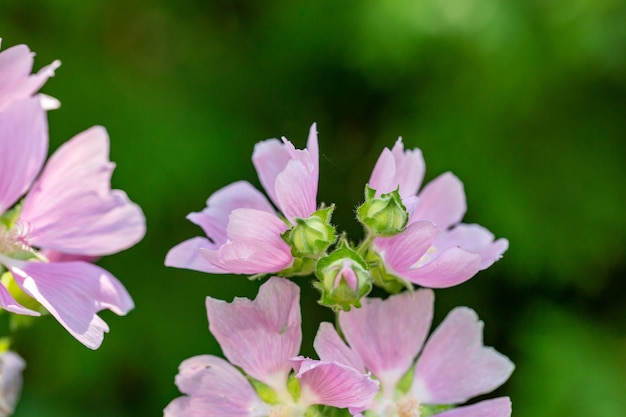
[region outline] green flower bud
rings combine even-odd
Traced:
[[[408,219],[408,213],[401,199],[398,189],[390,193],[383,194],[379,197],[375,197],[376,191],[368,186],[366,186],[365,195],[365,201],[357,210],[357,218],[373,235],[387,237],[395,235],[403,231],[407,225]]]
[[[372,288],[372,280],[367,265],[360,255],[348,246],[346,242],[342,241],[338,249],[326,257],[322,258],[317,262],[316,275],[320,280],[313,285],[322,292],[320,304],[339,310],[349,311],[352,306],[361,307],[360,299],[368,294]]]
[[[398,293],[404,289],[412,291],[413,287],[411,283],[390,273],[385,269],[383,261],[380,258],[374,251],[368,251],[365,257],[369,266],[373,282],[377,286],[382,288],[388,293],[393,294]]]
[[[295,219],[296,225],[285,232],[282,236],[286,243],[290,245],[292,255],[297,258],[302,257],[309,257],[316,258],[322,255],[336,239],[335,229],[330,223],[330,219],[335,206],[332,206],[327,208],[316,211],[308,219]]]

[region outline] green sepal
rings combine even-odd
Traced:
[[[18,218],[21,211],[21,202],[15,205],[14,207],[0,215],[0,225],[3,225],[7,229],[11,229],[14,225]]]
[[[334,205],[317,210],[307,219],[296,218],[294,226],[281,235],[282,239],[291,247],[291,253],[295,258],[306,257],[318,258],[335,242],[336,238],[335,228],[330,223],[331,217],[334,210]]]
[[[399,193],[399,187],[395,190],[389,193],[383,194],[379,197],[375,197],[376,191],[366,184],[365,193],[365,202],[357,208],[357,218],[367,229],[372,234],[376,236],[387,237],[396,235],[402,232],[406,227],[409,218],[408,213]]]
[[[386,271],[384,263],[376,253],[370,250],[366,255],[366,259],[369,265],[374,285],[382,288],[390,294],[395,294],[400,292],[404,289],[411,291],[413,291],[413,285],[409,282],[401,278]]]
[[[431,417],[449,410],[455,408],[454,405],[425,405],[421,404],[418,409],[420,409],[419,414],[420,417]]]
[[[320,304],[331,308],[336,311],[340,310],[349,311],[353,306],[358,308],[361,306],[360,299],[368,294],[372,288],[372,281],[367,263],[355,250],[350,247],[346,240],[342,240],[336,250],[327,256],[318,260],[315,273],[319,281],[314,282],[314,286],[321,292]],[[338,285],[335,285],[337,275],[341,270],[346,259],[352,263],[352,268],[357,278],[356,289],[352,287],[342,278]]]
[[[300,383],[298,378],[296,378],[294,374],[290,374],[288,378],[287,385],[287,390],[295,402],[296,402],[300,399],[301,389]]]
[[[283,277],[304,276],[311,275],[315,271],[316,259],[308,258],[296,258],[293,263],[290,267],[280,271],[275,274],[275,275]],[[268,274],[263,274],[264,276]]]
[[[280,400],[278,394],[271,388],[267,385],[253,378],[248,377],[248,379],[252,385],[256,392],[263,402],[272,405],[276,404],[280,404]]]

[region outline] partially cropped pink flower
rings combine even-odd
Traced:
[[[26,98],[33,96],[54,73],[55,69],[60,66],[60,61],[55,61],[49,65],[42,68],[37,74],[31,74],[32,70],[34,53],[30,51],[26,45],[18,45],[0,52],[0,112],[14,101]],[[41,94],[39,98],[42,106],[47,109],[57,108],[59,105],[58,101],[50,97]]]
[[[481,225],[460,223],[466,211],[466,200],[462,182],[451,173],[444,173],[432,181],[419,191],[424,176],[425,166],[421,152],[417,149],[405,151],[400,138],[391,151],[386,148],[378,159],[368,184],[378,195],[391,192],[399,187],[399,193],[409,213],[408,226],[402,234],[391,237],[374,239],[373,247],[383,260],[387,272],[400,278],[426,287],[437,288],[454,286],[468,280],[480,270],[486,269],[502,256],[508,247],[508,241],[503,238],[494,241],[494,235]]]
[[[371,402],[378,389],[378,385],[362,372],[351,367],[334,361],[314,360],[297,356],[302,339],[299,300],[299,287],[286,279],[272,277],[261,287],[255,300],[237,298],[231,303],[207,297],[209,327],[229,362],[211,355],[197,356],[182,362],[175,382],[184,395],[172,401],[164,411],[165,417],[237,416],[244,417],[277,416],[303,417],[309,406],[317,405],[361,409]],[[249,377],[266,385],[275,393],[276,401],[271,404],[264,402],[247,379],[234,366],[241,368]],[[293,370],[300,387],[298,397],[288,387],[288,378]]]
[[[339,313],[339,325],[347,343],[343,341],[330,323],[322,323],[315,340],[315,349],[322,360],[339,362],[363,372],[370,371],[381,383],[381,391],[366,408],[372,416],[395,417],[419,415],[420,407],[462,404],[474,397],[491,392],[507,380],[514,368],[508,358],[482,343],[482,330],[483,324],[472,310],[463,307],[452,310],[424,345],[432,320],[434,296],[431,290],[423,289],[413,293],[405,292],[385,299],[365,299],[362,308]],[[509,398],[500,398],[454,409],[436,415],[443,417],[509,417],[511,411]],[[398,385],[402,377],[411,370],[415,371],[408,391],[400,390]]]
[[[238,181],[215,192],[207,201],[207,207],[201,212],[188,214],[187,218],[202,228],[208,237],[197,237],[183,242],[170,250],[165,261],[165,265],[213,273],[257,274],[278,272],[291,266],[294,260],[289,246],[280,236],[294,224],[297,218],[308,218],[316,209],[316,200],[318,181],[318,146],[316,125],[312,124],[305,150],[297,150],[285,137],[281,141],[271,139],[258,143],[255,147],[252,159],[260,180],[271,202],[248,182]],[[276,212],[275,205],[282,215]]]
[[[38,98],[16,100],[0,112],[0,215],[4,221],[0,226],[0,266],[9,270],[18,286],[27,294],[36,300],[82,343],[93,349],[99,347],[109,326],[96,314],[105,308],[123,316],[134,307],[132,300],[122,284],[107,271],[86,261],[123,250],[137,243],[145,233],[145,220],[141,209],[129,200],[124,192],[110,189],[110,179],[114,166],[109,160],[109,138],[103,127],[94,127],[74,137],[59,148],[50,158],[42,170],[48,146],[48,134],[46,116]],[[5,286],[0,285],[0,307],[18,314],[37,315],[41,314],[19,304]],[[17,201],[26,193],[23,201]]]

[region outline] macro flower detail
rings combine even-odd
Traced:
[[[210,330],[216,338],[229,362],[211,355],[204,355],[191,358],[181,364],[175,383],[185,395],[172,401],[165,410],[164,417],[229,416],[280,416],[303,417],[310,407],[321,405],[358,410],[369,404],[378,390],[378,384],[361,371],[334,361],[314,360],[297,356],[302,338],[298,286],[283,278],[273,277],[261,286],[256,299],[252,300],[237,298],[230,304],[207,296],[207,310]],[[240,367],[254,382],[248,380],[234,366]]]
[[[352,367],[362,372],[369,371],[380,381],[381,391],[366,408],[368,416],[393,417],[418,416],[425,412],[429,415],[435,412],[442,417],[464,416],[501,417],[510,417],[510,402],[508,398],[500,398],[462,407],[452,408],[478,395],[489,393],[506,381],[515,367],[505,356],[482,344],[482,324],[472,310],[463,307],[452,310],[426,342],[426,337],[431,323],[434,297],[431,290],[424,289],[412,293],[408,291],[385,299],[364,299],[362,308],[339,312],[339,325],[347,343],[343,341],[330,323],[321,323],[314,345],[321,360],[336,361]]]
[[[201,212],[189,214],[187,218],[202,228],[207,237],[196,237],[183,242],[170,250],[166,257],[165,265],[213,273],[258,274],[276,273],[292,267],[297,256],[282,236],[289,230],[299,225],[309,225],[302,222],[316,212],[316,200],[318,181],[318,146],[316,124],[310,128],[306,149],[298,150],[285,137],[281,141],[271,139],[258,143],[255,147],[252,159],[261,183],[269,196],[269,200],[249,183],[244,181],[235,182],[215,192],[207,201],[207,207]],[[327,232],[324,225],[314,227],[321,232]],[[313,221],[326,217],[320,213]],[[278,207],[280,215],[273,206]]]
[[[133,308],[132,300],[122,284],[107,271],[86,261],[126,249],[140,240],[145,233],[145,220],[141,209],[129,200],[124,192],[110,189],[110,178],[114,165],[108,160],[109,137],[102,127],[94,127],[74,137],[56,151],[42,170],[48,147],[48,133],[45,113],[38,98],[26,98],[14,102],[0,113],[0,271],[7,271],[0,286],[0,307],[17,314],[40,315],[39,308],[26,307],[16,300],[24,298],[22,292],[35,300],[51,314],[76,338],[88,347],[94,349],[99,346],[108,327],[96,313],[106,308],[122,316]],[[24,200],[17,203],[25,192]]]
[[[400,138],[391,150],[385,149],[380,156],[371,175],[368,186],[376,191],[376,197],[398,189],[403,203],[409,214],[408,225],[402,233],[389,237],[378,237],[374,239],[368,259],[379,262],[381,267],[378,283],[384,285],[396,278],[430,288],[444,288],[459,284],[469,279],[479,271],[487,268],[500,258],[508,247],[508,241],[503,238],[494,241],[493,234],[480,225],[460,223],[466,210],[466,199],[461,181],[451,173],[444,173],[429,183],[418,193],[424,176],[425,166],[421,152],[417,149],[405,151]]]

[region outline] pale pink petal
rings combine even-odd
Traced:
[[[435,330],[426,344],[416,364],[414,382],[411,390],[420,402],[431,404],[454,404],[463,403],[476,396],[490,392],[504,383],[512,373],[514,366],[510,360],[490,347],[483,346],[482,337],[483,324],[473,310],[460,306],[451,311],[439,327]]]
[[[456,223],[460,222],[466,210],[466,203],[463,185],[457,177],[450,173],[444,173],[432,181],[427,184],[419,194],[419,200],[416,207],[411,216],[410,222],[421,220],[430,220],[442,230],[445,230]]]
[[[207,297],[206,303],[210,330],[219,343],[224,354],[231,363],[240,367],[251,376],[273,387],[284,387],[291,367],[289,360],[298,353],[301,342],[301,320],[299,302],[299,287],[286,279],[274,277],[262,285],[255,300],[237,298],[231,303]]]
[[[402,277],[405,271],[417,263],[428,250],[430,248],[439,232],[439,230],[431,221],[418,221],[411,224],[400,234],[389,238],[377,238],[374,242],[374,246],[377,252],[382,254],[386,266]]]
[[[311,171],[299,161],[295,160],[291,160],[283,171],[277,176],[275,187],[278,206],[287,219],[294,225],[294,218],[308,218],[316,209],[316,191],[315,184],[318,178],[314,178]]]
[[[31,245],[67,253],[91,256],[101,256],[118,252],[137,243],[145,235],[145,218],[140,208],[129,200],[124,192],[110,189],[110,178],[115,165],[108,160],[109,148],[109,139],[104,127],[94,127],[71,139],[60,147],[50,158],[40,177],[25,198],[20,219],[29,229],[28,239]]]
[[[500,239],[494,242],[494,235],[484,227],[476,224],[458,224],[446,233],[442,233],[436,240],[435,245],[438,249],[444,249],[450,247],[457,246],[469,252],[477,253],[481,255],[482,260],[480,268],[482,270],[487,268],[497,261],[508,248],[508,239]]]
[[[192,222],[200,226],[206,234],[215,244],[219,246],[227,241],[227,226],[229,221],[229,217],[232,211],[239,208],[247,208],[259,210],[271,213],[275,213],[274,209],[265,196],[246,181],[238,181],[220,189],[211,195],[207,202],[207,207],[201,212],[191,213],[186,217]]]
[[[270,411],[267,406],[261,402],[248,406],[234,402],[228,397],[220,396],[209,393],[203,396],[183,397],[176,398],[164,409],[164,417],[205,417],[209,416],[214,417],[266,417],[270,415]]]
[[[483,401],[471,405],[456,408],[436,415],[439,417],[510,417],[512,412],[511,401],[507,396]]]
[[[8,108],[0,112],[0,214],[12,206],[28,189],[43,165],[48,150],[48,130],[46,114],[42,109],[37,99],[33,98],[15,102]]]
[[[2,110],[15,101],[32,96],[35,92],[41,88],[48,78],[54,75],[54,70],[60,66],[60,62],[56,61],[40,70],[37,74],[31,74],[34,54],[29,49],[26,45],[18,45],[1,52],[0,53],[0,110]]]
[[[400,186],[400,194],[403,199],[415,195],[420,187],[424,177],[425,171],[425,164],[421,150],[417,148],[410,150],[405,150],[402,142],[402,138],[399,138],[391,151],[395,160],[396,171],[395,176],[395,182]]]
[[[292,359],[296,376],[300,380],[301,390],[299,404],[306,406],[318,404],[331,406],[339,408],[363,408],[370,403],[379,390],[379,384],[361,372],[351,367],[332,362],[320,361],[300,357]]]
[[[452,247],[444,251],[429,262],[413,269],[409,269],[403,272],[402,277],[409,281],[425,287],[434,288],[445,288],[457,285],[468,280],[472,277],[480,270],[481,260],[480,254],[471,253],[456,247]]]
[[[357,354],[345,344],[345,342],[341,339],[333,325],[327,322],[321,322],[314,341],[314,349],[322,361],[333,361],[353,368],[363,373],[365,372],[363,362]]]
[[[177,399],[166,408],[166,415],[179,416],[229,416],[233,415],[250,416],[262,415],[262,412],[268,413],[267,407],[261,400],[249,382],[236,368],[226,361],[218,357],[210,355],[202,355],[187,359],[180,365],[178,374],[176,378],[176,384],[181,392],[190,396]]]
[[[421,151],[419,149],[405,150],[400,137],[391,151],[387,148],[384,149],[377,162],[371,175],[368,185],[377,191],[376,196],[394,191],[399,187],[399,191],[403,200],[410,200],[417,192],[423,179],[425,171],[425,165]]]
[[[39,250],[39,254],[49,262],[59,262],[82,261],[91,263],[95,262],[101,257],[70,254],[65,253],[47,249]]]
[[[275,184],[276,178],[285,168],[290,159],[289,153],[280,140],[276,139],[270,139],[257,143],[254,148],[252,159],[253,164],[257,172],[261,184],[274,204],[278,207],[278,202],[276,198]]]
[[[110,330],[106,324],[96,313],[101,310],[107,308],[120,315],[125,314],[133,308],[132,300],[122,285],[110,274],[98,266],[83,262],[46,263],[11,260],[8,266],[18,284],[32,297],[40,303],[77,339],[91,349],[97,349],[102,342],[104,333]]]
[[[395,183],[395,179],[396,169],[395,160],[392,153],[388,148],[384,148],[375,165],[369,180],[368,182],[368,186],[376,191],[376,195],[378,198],[381,194],[385,194],[394,191],[398,184]]]
[[[280,236],[287,230],[288,226],[274,214],[252,209],[236,209],[231,214],[227,230],[229,241],[216,250],[200,248],[200,254],[210,263],[219,269],[229,273],[244,274],[273,273],[282,270],[291,265],[293,259],[290,248]]]
[[[165,259],[165,265],[171,267],[181,268],[210,273],[227,273],[229,272],[212,264],[203,257],[200,253],[200,249],[213,249],[216,245],[206,238],[200,237],[196,237],[183,242],[169,250]]]
[[[317,127],[316,123],[313,123],[309,131],[309,135],[307,141],[307,150],[309,154],[309,158],[313,166],[312,168],[311,175],[313,183],[312,187],[316,196],[317,194],[319,175],[319,153],[318,136]]]
[[[339,323],[345,337],[352,349],[361,359],[367,368],[380,380],[384,390],[393,389],[399,380],[410,368],[426,337],[432,320],[434,296],[431,290],[420,290],[415,292],[406,292],[391,296],[385,300],[375,298],[365,299],[361,308],[339,313]]]

